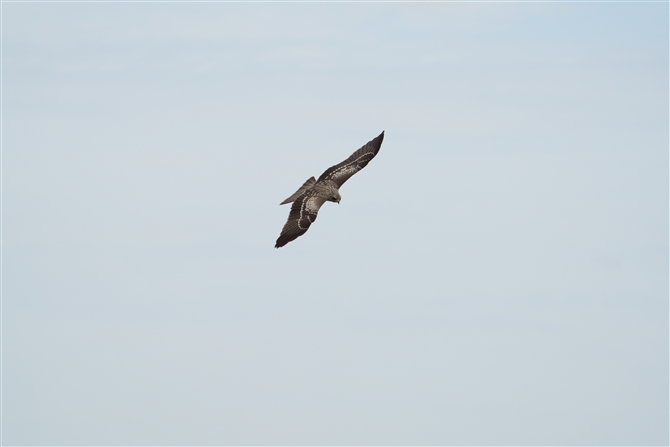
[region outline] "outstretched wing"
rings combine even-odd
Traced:
[[[275,248],[281,247],[294,240],[305,233],[313,222],[316,220],[318,211],[326,200],[316,195],[312,194],[308,191],[294,200],[287,221],[284,226],[279,237],[276,242]]]
[[[379,136],[375,138],[356,151],[348,158],[342,162],[329,168],[319,177],[318,181],[327,180],[332,180],[340,187],[352,176],[357,172],[364,168],[376,155],[379,151],[384,137],[384,131]]]

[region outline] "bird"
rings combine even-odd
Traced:
[[[311,224],[316,220],[319,209],[327,201],[340,203],[341,197],[339,189],[349,178],[362,169],[376,156],[379,151],[384,138],[384,130],[382,133],[357,150],[345,160],[329,168],[317,179],[310,177],[296,192],[279,204],[281,205],[292,203],[291,209],[287,220],[275,244],[275,248],[280,248],[306,233]]]

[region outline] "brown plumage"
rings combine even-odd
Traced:
[[[276,243],[275,248],[281,247],[304,234],[316,219],[318,211],[323,204],[327,201],[339,203],[341,199],[339,189],[348,179],[367,165],[378,153],[384,137],[384,132],[356,151],[344,161],[329,168],[316,181],[313,176],[305,182],[295,193],[280,204],[293,203],[288,218]]]

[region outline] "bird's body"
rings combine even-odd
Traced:
[[[344,161],[327,169],[316,181],[313,176],[305,182],[295,193],[280,204],[293,203],[288,218],[276,243],[275,248],[281,247],[305,233],[309,227],[316,219],[320,207],[327,201],[339,203],[341,199],[339,188],[353,175],[367,165],[372,158],[379,152],[384,136],[384,131],[380,135],[356,151]]]

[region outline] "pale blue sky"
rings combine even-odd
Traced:
[[[668,445],[668,3],[4,3],[3,11],[3,440],[6,445],[410,444],[415,445]],[[289,211],[280,202],[311,176],[340,161],[384,129],[387,135],[378,157],[343,187],[341,205],[326,203],[308,234],[278,250],[272,248]]]

